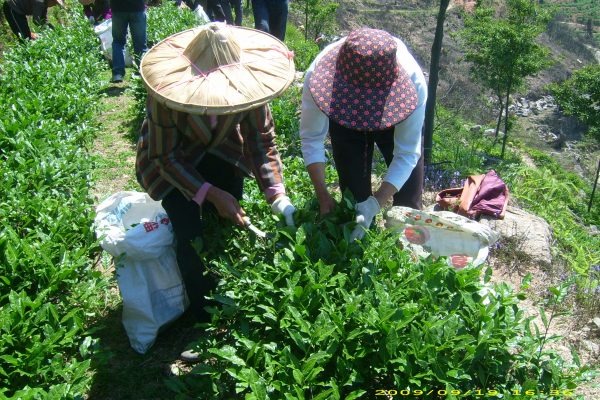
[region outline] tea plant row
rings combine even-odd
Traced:
[[[93,165],[89,152],[92,145],[95,131],[91,122],[96,115],[100,88],[99,73],[107,67],[100,58],[96,38],[84,19],[70,17],[65,22],[66,27],[57,26],[54,31],[44,31],[39,40],[6,48],[0,68],[0,173],[1,177],[0,227],[0,398],[41,399],[68,399],[83,395],[89,384],[90,348],[94,342],[88,329],[90,319],[101,307],[107,280],[93,270],[93,254],[97,246],[92,228],[93,202],[90,193],[90,175]]]

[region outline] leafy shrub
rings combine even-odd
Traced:
[[[69,27],[58,26],[53,31],[45,30],[38,41],[13,46],[4,53],[0,78],[0,102],[5,106],[0,117],[0,173],[3,177],[0,215],[0,397],[36,399],[70,399],[85,393],[90,378],[87,372],[90,362],[87,351],[93,339],[85,338],[88,318],[98,309],[100,293],[108,283],[92,267],[91,255],[96,244],[92,229],[93,210],[88,181],[93,164],[86,150],[91,144],[96,130],[90,122],[97,111],[101,82],[97,77],[106,67],[100,57],[97,40],[86,20],[79,16],[65,21]]]
[[[265,242],[248,236],[220,230],[210,235],[222,243],[224,247],[205,249],[202,253],[220,279],[219,289],[214,298],[221,306],[213,309],[213,322],[196,347],[203,361],[186,378],[171,381],[171,387],[184,398],[223,399],[244,396],[248,399],[338,399],[371,398],[379,389],[420,390],[449,395],[471,389],[475,399],[475,391],[492,389],[511,395],[510,391],[574,387],[574,378],[566,375],[566,367],[555,353],[540,350],[543,343],[519,308],[519,298],[506,284],[494,285],[480,283],[480,269],[453,270],[444,260],[415,260],[398,246],[396,237],[388,232],[372,233],[364,243],[348,243],[353,213],[352,202],[344,198],[333,216],[318,219],[316,203],[311,202],[295,216],[300,228],[280,228],[274,240]]]
[[[297,28],[292,25],[288,24],[286,31],[286,39],[285,41],[288,47],[293,51],[295,55],[294,59],[295,65],[297,71],[305,71],[310,65],[320,50],[317,44],[311,40],[305,40],[303,35]]]
[[[336,19],[336,14],[339,4],[330,0],[297,0],[290,4],[291,12],[298,15],[298,22],[304,32],[305,39],[310,40],[315,40],[321,35],[330,35],[336,32],[337,28]]]
[[[600,65],[595,64],[587,66],[574,72],[571,78],[559,84],[551,85],[551,90],[556,99],[558,104],[567,115],[573,115],[589,127],[591,135],[600,141],[600,105],[600,69]]]

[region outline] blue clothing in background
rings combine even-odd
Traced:
[[[252,5],[255,22],[255,28],[268,33],[276,37],[282,41],[285,39],[285,35],[288,13],[288,0],[252,0]]]
[[[111,10],[114,12],[143,12],[145,9],[145,4],[144,0],[111,0],[110,3]]]
[[[138,66],[142,56],[147,50],[147,24],[145,8],[143,7],[141,11],[122,11],[112,8],[112,31],[113,41],[112,46],[113,64],[112,68],[113,74],[113,81],[117,74],[122,78],[125,73],[125,50],[128,27],[130,32],[133,44],[135,61]],[[125,0],[120,0],[118,4],[127,3]],[[116,1],[111,1],[111,5],[118,2]],[[137,3],[137,1],[131,1],[131,3]],[[143,6],[143,0],[140,1]]]

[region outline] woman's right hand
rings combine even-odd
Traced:
[[[331,195],[330,193],[326,191],[325,193],[319,194],[317,196],[320,208],[320,214],[323,215],[329,214],[331,212],[335,210],[336,204],[335,199]]]
[[[212,203],[221,217],[231,220],[235,224],[241,227],[245,227],[244,218],[246,214],[240,205],[237,199],[229,193],[212,185],[206,195],[206,199]]]

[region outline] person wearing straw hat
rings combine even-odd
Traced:
[[[328,131],[331,141],[332,153],[338,175],[341,191],[349,189],[357,203],[357,226],[351,235],[351,239],[361,239],[384,204],[393,198],[393,204],[420,209],[423,186],[423,162],[421,156],[421,134],[427,97],[427,84],[420,67],[401,40],[382,30],[361,28],[352,31],[348,36],[326,47],[315,59],[306,72],[302,98],[300,133],[304,161],[313,184],[322,214],[330,212],[335,206],[335,201],[327,189],[325,181],[325,150],[324,141]],[[388,168],[380,187],[373,194],[371,183],[371,168],[375,143],[381,152]]]
[[[64,7],[64,0],[5,0],[3,6],[3,11],[10,27],[14,34],[21,39],[29,39],[33,40],[37,39],[37,35],[31,31],[27,20],[27,16],[31,16],[34,23],[39,26],[48,25],[47,14],[48,8],[58,5]]]
[[[208,303],[204,298],[215,284],[203,274],[205,267],[191,245],[192,240],[203,235],[199,211],[216,210],[218,215],[240,226],[246,226],[246,215],[239,203],[242,195],[244,177],[254,176],[273,212],[282,215],[288,225],[293,225],[293,214],[295,209],[285,191],[280,157],[275,144],[275,127],[268,103],[287,89],[293,80],[295,71],[293,55],[281,41],[258,30],[213,22],[169,37],[155,45],[142,59],[140,72],[148,93],[147,115],[137,147],[136,174],[139,182],[153,199],[160,200],[172,223],[177,241],[177,259],[194,314],[201,322],[209,318],[204,308]]]

